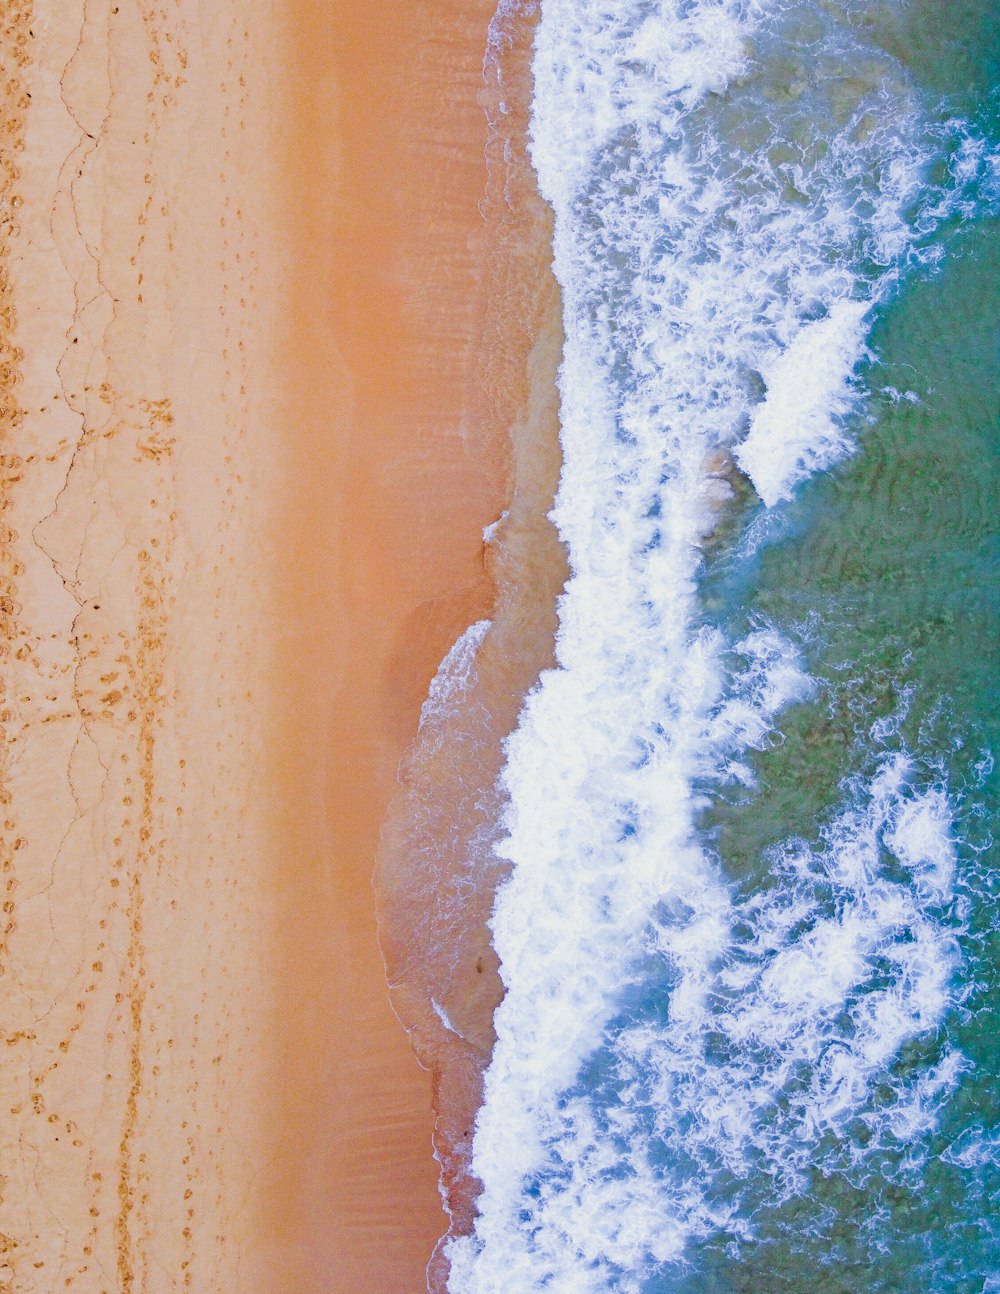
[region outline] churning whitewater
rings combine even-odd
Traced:
[[[988,742],[901,640],[908,609],[862,633],[866,605],[884,611],[844,556],[857,534],[826,540],[845,497],[875,488],[864,467],[885,423],[894,490],[915,441],[904,438],[936,388],[917,355],[878,340],[921,285],[940,281],[969,227],[996,217],[1000,176],[993,118],[920,78],[936,57],[919,44],[921,8],[903,0],[543,0],[536,45],[532,154],[542,192],[555,211],[554,265],[564,298],[565,351],[560,376],[564,468],[554,514],[573,572],[559,605],[558,662],[528,698],[507,750],[504,858],[510,865],[491,923],[506,991],[474,1141],[474,1170],[484,1186],[475,1234],[450,1244],[452,1294],[769,1290],[984,1290],[997,1266],[987,1201],[996,1187],[998,1113],[970,1099],[981,1069],[959,1026],[974,1014],[989,896],[977,888],[988,836],[974,833],[994,770]],[[489,625],[455,648],[465,669]]]

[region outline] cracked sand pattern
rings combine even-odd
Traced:
[[[432,1156],[432,1076],[420,1070],[388,1001],[371,881],[380,828],[436,666],[465,626],[489,614],[497,589],[482,531],[510,506],[510,421],[552,421],[555,335],[529,364],[544,246],[498,279],[485,264],[527,235],[517,222],[496,244],[484,236],[483,54],[495,0],[408,0],[401,6],[336,0],[7,0],[0,17],[4,140],[0,155],[0,421],[2,681],[0,764],[5,902],[0,967],[0,1293],[415,1294],[445,1223]],[[538,661],[523,646],[550,632],[551,609],[512,603],[508,627],[495,635],[520,663],[489,694],[505,714]],[[471,936],[446,1006],[463,1025],[483,1011],[486,962]],[[473,1056],[472,1087],[440,1082],[438,1147],[464,1145],[479,1061]],[[384,932],[394,971],[407,966],[409,921]],[[489,285],[504,282],[505,309],[496,313]]]
[[[251,408],[258,273],[247,176],[249,33],[232,8],[182,0],[118,5],[99,0],[7,0],[0,26],[4,78],[0,213],[0,417],[2,700],[3,930],[0,948],[2,1150],[0,1154],[0,1292],[236,1290],[258,1129],[245,1093],[253,1084],[263,986],[255,950],[264,899],[244,860],[260,847],[251,791],[260,774],[253,578],[237,576],[259,542],[250,530],[248,449],[261,427]],[[196,210],[201,215],[197,245],[184,234]]]

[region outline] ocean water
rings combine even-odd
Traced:
[[[563,473],[553,512],[572,570],[559,604],[558,661],[529,695],[506,749],[500,858],[506,869],[490,924],[505,989],[471,1159],[483,1187],[474,1233],[449,1242],[451,1294],[728,1294],[732,1291],[973,1294],[1000,1289],[1000,863],[993,837],[999,802],[997,541],[1000,537],[1000,13],[986,0],[543,0],[535,44],[531,153],[542,193],[555,211],[554,268],[563,292],[565,343],[560,378]],[[489,626],[481,621],[453,651],[447,675],[469,669]],[[427,705],[448,704],[443,682]]]

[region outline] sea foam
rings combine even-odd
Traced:
[[[817,6],[750,0],[545,0],[536,45],[532,152],[542,191],[555,210],[554,264],[564,297],[565,350],[559,378],[564,469],[553,515],[569,552],[571,575],[559,605],[558,662],[528,698],[507,748],[505,838],[498,851],[510,868],[491,922],[506,992],[475,1134],[473,1168],[484,1185],[475,1234],[450,1243],[452,1294],[636,1292],[661,1264],[683,1263],[692,1241],[718,1231],[748,1239],[762,1189],[782,1198],[800,1192],[817,1165],[847,1176],[927,1131],[963,1072],[963,1056],[938,1038],[942,1021],[954,1006],[961,922],[954,909],[954,829],[948,795],[897,752],[843,786],[844,804],[810,837],[771,844],[771,884],[742,894],[699,831],[699,814],[722,785],[753,789],[751,752],[765,750],[786,711],[815,691],[793,639],[763,619],[735,644],[710,623],[698,596],[702,554],[720,517],[719,463],[745,474],[766,507],[786,501],[809,475],[832,467],[855,447],[872,319],[904,273],[940,258],[935,232],[992,173],[986,155],[956,145],[942,185],[928,183],[929,165],[949,148],[924,122],[904,67],[883,49],[865,46],[858,4]],[[908,1045],[928,1049],[918,1078],[897,1062]]]
[[[492,623],[488,618],[474,623],[459,636],[442,661],[430,684],[427,697],[422,705],[418,729],[423,733],[433,731],[436,719],[454,708],[459,698],[466,694],[475,681],[475,657]]]

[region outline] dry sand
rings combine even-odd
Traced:
[[[480,531],[501,510],[506,473],[503,438],[468,417],[484,308],[472,245],[484,179],[485,121],[476,101],[491,3],[470,0],[360,6],[343,0],[7,1],[3,14],[2,379],[3,855],[0,1290],[330,1292],[413,1294],[443,1224],[431,1151],[430,1077],[417,1067],[387,1001],[369,881],[380,823],[434,666],[460,630],[491,604]]]

